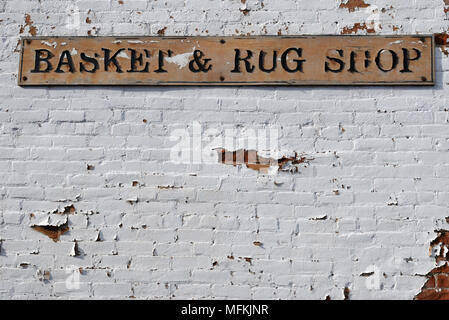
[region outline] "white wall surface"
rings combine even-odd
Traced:
[[[0,0],[0,8],[0,256],[0,299],[88,298],[125,298],[326,299],[343,299],[345,287],[351,299],[413,299],[426,280],[425,276],[436,264],[428,249],[437,229],[446,229],[449,203],[449,139],[447,85],[448,58],[436,48],[436,85],[432,87],[53,87],[23,88],[16,86],[21,36],[76,35],[80,36],[197,35],[287,35],[351,33],[404,34],[432,34],[449,30],[444,0],[364,1],[371,5],[360,8],[340,8],[341,0],[214,0],[138,0],[52,1]],[[172,161],[180,142],[172,138],[180,133],[192,135],[199,129],[206,153],[215,146],[233,150],[245,148],[245,143],[272,131],[271,140],[280,156],[298,153],[310,159],[295,172],[272,172],[265,174],[240,166],[227,165],[214,161],[195,163]],[[57,242],[30,227],[35,224],[60,225],[67,222],[69,229]],[[235,145],[223,139],[234,128]],[[261,154],[268,150],[256,147]]]

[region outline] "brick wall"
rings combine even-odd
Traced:
[[[1,57],[0,62],[0,298],[166,298],[289,299],[412,299],[424,289],[418,298],[449,296],[437,284],[447,287],[447,240],[449,193],[449,136],[446,76],[449,61],[445,47],[436,49],[436,87],[233,87],[229,88],[169,87],[51,87],[21,88],[16,85],[21,35],[79,35],[187,35],[424,34],[443,33],[449,29],[448,5],[442,0],[355,1],[325,0],[316,1],[288,0],[122,0],[53,1],[0,0]],[[259,142],[267,132],[274,148],[257,148],[258,156],[270,159],[289,158],[285,167],[264,171],[245,164],[221,161],[217,147],[224,153],[247,148],[255,138]],[[195,129],[205,142],[201,149],[210,161],[195,161],[199,151],[194,148]],[[174,157],[190,148],[186,161],[174,161]],[[193,137],[181,143],[179,137]]]

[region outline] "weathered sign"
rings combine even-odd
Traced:
[[[22,39],[22,47],[19,76],[19,86],[33,85],[433,85],[435,80],[434,71],[434,36],[264,36],[260,37],[87,37],[43,37]]]

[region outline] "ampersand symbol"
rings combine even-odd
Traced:
[[[195,50],[193,54],[193,59],[189,64],[189,68],[191,72],[197,73],[201,71],[203,72],[207,72],[212,69],[212,65],[207,66],[208,62],[212,59],[203,59],[201,58],[205,55],[204,54],[203,52],[199,50]]]

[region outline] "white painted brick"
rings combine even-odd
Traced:
[[[325,299],[343,299],[343,288],[349,285],[352,299],[413,299],[426,280],[421,276],[434,268],[434,260],[427,254],[436,229],[447,229],[449,194],[449,150],[446,87],[449,59],[436,47],[436,87],[175,87],[75,87],[21,88],[16,85],[19,55],[15,50],[18,37],[29,33],[29,25],[19,34],[28,13],[38,35],[84,35],[95,26],[99,35],[153,35],[165,28],[165,35],[260,35],[340,34],[343,28],[366,22],[365,8],[352,11],[339,7],[340,1],[285,0],[268,2],[192,0],[154,1],[137,0],[111,1],[77,0],[80,16],[80,29],[67,29],[67,9],[72,1],[50,0],[37,3],[27,0],[10,0],[0,3],[0,18],[4,36],[0,67],[0,199],[0,298],[5,299],[41,299],[56,298],[79,299],[114,299],[134,297],[141,299]],[[190,129],[194,122],[200,123],[202,132],[215,128],[213,136],[222,137],[227,129],[249,130],[276,127],[279,131],[278,148],[287,155],[296,151],[309,159],[310,164],[300,166],[297,173],[281,172],[269,176],[244,167],[221,164],[177,164],[170,161],[171,149],[177,142],[169,140],[175,129]],[[442,1],[402,1],[380,14],[381,34],[437,33],[449,29]],[[68,215],[70,230],[56,242],[29,227],[30,215],[61,210],[72,203],[76,211]],[[382,291],[368,290],[362,273],[373,264],[387,273]],[[83,267],[79,290],[69,290],[65,284],[67,266]],[[48,284],[36,280],[36,269],[49,269],[53,279]],[[69,256],[76,238],[82,257]],[[249,8],[247,15],[239,10]]]

